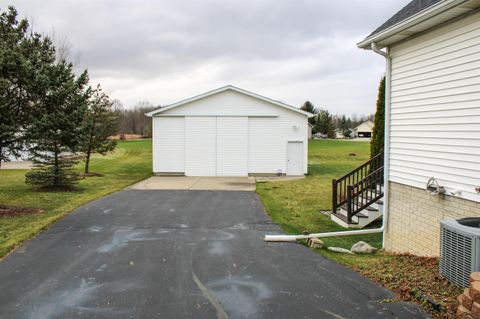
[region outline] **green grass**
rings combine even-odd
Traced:
[[[72,210],[88,202],[124,188],[151,175],[151,140],[133,140],[131,141],[120,141],[117,148],[113,153],[106,156],[94,156],[91,163],[91,172],[97,172],[104,175],[100,177],[89,177],[80,181],[75,192],[44,192],[38,191],[25,183],[25,174],[28,170],[0,170],[0,203],[15,206],[40,208],[44,209],[44,213],[18,217],[8,217],[0,218],[0,257],[6,254],[22,242],[32,237]],[[80,162],[77,169],[81,172],[83,162]]]
[[[346,230],[329,220],[330,218],[320,213],[320,210],[331,210],[331,182],[333,178],[338,178],[368,160],[369,156],[369,143],[349,141],[321,140],[310,141],[309,148],[309,173],[305,179],[294,181],[273,182],[257,183],[257,191],[268,213],[274,222],[281,226],[286,233],[297,234],[304,232],[326,232]],[[377,283],[397,293],[397,297],[393,301],[403,300],[419,303],[435,318],[450,318],[454,315],[456,308],[456,297],[460,294],[461,290],[440,277],[438,271],[438,258],[428,258],[409,255],[396,255],[381,251],[371,255],[352,255],[333,252],[324,248],[315,250],[326,257],[355,270]],[[355,242],[363,240],[378,248],[381,247],[382,233],[364,235],[322,238],[326,246],[338,246],[350,249]],[[426,297],[434,300],[442,308],[438,310],[427,301]],[[373,227],[379,227],[381,223],[377,222]]]
[[[309,144],[308,174],[304,180],[257,183],[257,191],[268,213],[274,222],[281,226],[286,233],[297,234],[304,232],[328,232],[346,230],[340,226],[330,221],[330,218],[320,213],[321,210],[331,210],[332,194],[332,179],[340,177],[357,167],[369,159],[369,143],[364,142],[333,140],[313,140]],[[323,239],[326,245],[343,247],[350,249],[355,242],[363,240],[376,247],[381,247],[382,234],[370,234],[354,236],[334,237]]]

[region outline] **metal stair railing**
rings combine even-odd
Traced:
[[[338,179],[332,179],[332,213],[336,213],[341,206],[346,205],[348,221],[350,224],[353,216],[379,199],[384,196],[382,191],[384,169],[383,166],[383,151],[360,166]]]

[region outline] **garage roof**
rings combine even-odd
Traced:
[[[272,104],[281,107],[304,115],[309,117],[313,117],[315,115],[308,112],[306,112],[295,107],[257,94],[251,92],[231,85],[228,85],[196,96],[183,100],[161,108],[150,112],[145,114],[150,117],[156,114],[158,114],[166,111],[192,102],[201,99],[229,90],[237,92]]]

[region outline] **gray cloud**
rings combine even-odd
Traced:
[[[366,114],[374,111],[377,85],[384,68],[384,60],[375,54],[357,49],[355,45],[409,0],[390,1],[380,0],[321,1],[315,0],[246,0],[242,1],[218,0],[135,1],[130,0],[86,1],[21,0],[13,2],[21,14],[33,20],[36,31],[50,32],[53,28],[56,33],[67,36],[72,45],[72,55],[78,59],[77,68],[88,68],[93,83],[100,83],[111,97],[120,99],[125,105],[132,105],[141,100],[149,100],[156,104],[165,104],[227,84],[232,84],[297,106],[307,99],[335,113],[349,113]]]

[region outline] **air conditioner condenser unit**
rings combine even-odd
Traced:
[[[440,267],[440,274],[445,277],[451,282],[461,287],[468,287],[470,273],[480,271],[480,217],[471,217],[473,218],[453,219],[449,219],[441,221]]]

